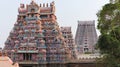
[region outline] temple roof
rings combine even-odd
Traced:
[[[78,21],[79,26],[81,24],[85,25],[83,24],[90,24],[94,25],[95,24],[95,20],[89,20],[87,21]]]
[[[9,57],[5,56],[0,56],[0,67],[19,67],[18,63],[13,63],[11,59]]]
[[[50,3],[51,4],[45,3],[47,4],[43,3],[43,5],[41,2],[39,6],[34,0],[32,0],[30,4],[28,5],[26,5],[26,8],[24,4],[20,4],[20,7],[18,8],[18,12],[24,14],[22,13],[27,14],[25,13],[29,11],[28,8],[29,7],[33,8],[32,7],[34,6],[40,10],[38,11],[42,14],[46,13],[45,14],[47,13],[50,14],[55,12],[55,6],[54,2]]]

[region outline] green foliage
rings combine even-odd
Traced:
[[[112,28],[111,29],[112,23],[111,22],[113,21],[114,15],[114,10],[118,7],[114,4],[106,4],[101,11],[97,14],[99,23],[98,24],[98,29],[99,29],[101,33],[105,33],[109,32]]]
[[[103,54],[103,58],[99,60],[102,62],[106,64],[107,66],[105,67],[120,67],[120,2],[116,2],[118,3],[112,4],[110,3],[105,5],[104,7],[103,5],[103,9],[99,11],[97,15],[98,17],[98,23],[99,21],[98,26],[99,31],[100,29],[101,35],[99,37],[97,44],[97,46],[100,50],[101,54]]]
[[[90,52],[85,52],[85,54],[93,54]]]
[[[102,34],[99,38],[97,45],[97,48],[98,46],[102,55],[103,53],[103,58],[102,58],[99,60],[101,64],[102,63],[107,65],[104,67],[120,67],[119,64],[120,66],[120,41],[114,37],[113,36],[113,35],[106,34]]]
[[[113,53],[114,50],[116,50],[117,46],[118,48],[119,41],[113,37],[109,36],[111,35],[103,34],[105,35],[102,35],[99,37],[98,44],[97,44],[100,49],[102,53]],[[116,49],[114,49],[114,48],[115,48]]]

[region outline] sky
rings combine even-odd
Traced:
[[[72,28],[73,36],[75,37],[77,27],[78,21],[77,23],[78,19],[80,21],[95,20],[96,22],[96,26],[97,24],[97,18],[96,14],[102,7],[103,6],[109,2],[109,0],[36,0],[34,1],[38,4],[43,3],[52,3],[50,2],[55,1],[56,11],[57,20],[60,27],[63,26],[71,26]],[[15,23],[17,18],[18,12],[18,7],[19,7],[21,3],[28,4],[32,1],[30,0],[1,0],[0,5],[0,47],[4,47],[4,44],[7,39],[7,36],[8,38],[10,32],[14,26]],[[99,32],[97,32],[98,34],[99,36]]]

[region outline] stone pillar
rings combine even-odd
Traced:
[[[24,56],[25,56],[25,62],[26,60],[26,52]]]
[[[28,54],[29,59],[27,60],[31,60],[30,54]]]

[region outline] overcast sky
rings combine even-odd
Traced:
[[[56,12],[57,20],[60,26],[71,26],[72,28],[73,35],[75,36],[77,25],[77,21],[80,20],[84,21],[85,19],[85,21],[88,20],[96,20],[96,24],[97,22],[97,20],[96,13],[99,12],[97,11],[101,9],[103,5],[109,2],[109,0],[35,0],[38,4],[43,3],[52,3],[50,2],[55,1],[56,8]],[[9,35],[9,34],[13,27],[15,22],[16,22],[17,17],[18,13],[18,8],[20,4],[21,3],[28,4],[32,1],[30,0],[1,0],[0,5],[0,47],[3,47],[4,45],[4,43]]]

